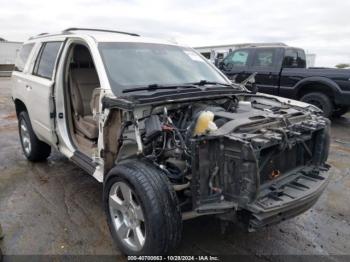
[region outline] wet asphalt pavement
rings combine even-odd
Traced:
[[[17,128],[17,123],[11,98],[8,79],[0,77],[0,220],[5,236],[0,245],[3,253],[7,255],[20,254],[48,254],[52,255],[69,254],[113,255],[120,253],[113,243],[106,222],[101,199],[103,186],[57,152],[53,152],[47,162],[34,164],[27,161],[21,151]],[[287,257],[264,258],[265,255],[350,255],[350,114],[332,122],[332,141],[329,162],[332,166],[333,177],[328,187],[315,206],[304,214],[275,226],[251,234],[234,225],[229,226],[225,234],[221,234],[220,222],[212,218],[204,217],[184,222],[183,240],[176,254],[207,255],[237,254],[244,255],[253,255],[260,260],[274,260],[285,261]],[[340,256],[323,257],[323,259],[335,261],[350,261]]]

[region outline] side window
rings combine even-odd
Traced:
[[[224,65],[230,67],[243,67],[247,66],[248,59],[250,54],[249,50],[238,50],[229,54],[223,61]]]
[[[43,44],[36,60],[33,73],[35,75],[46,78],[51,79],[52,77],[57,58],[62,42],[48,42]]]
[[[15,66],[14,70],[17,71],[22,72],[27,61],[30,53],[33,48],[34,44],[35,43],[30,43],[32,44],[27,44],[23,45],[16,59]]]
[[[306,66],[306,60],[305,53],[303,51],[299,50],[297,51],[298,55],[298,68],[305,68]]]
[[[253,62],[253,66],[258,67],[273,67],[273,63],[275,55],[275,49],[256,49],[255,54],[254,60]]]
[[[209,52],[204,52],[200,54],[203,55],[205,58],[210,59],[210,57],[211,53]]]
[[[283,63],[283,67],[286,68],[305,68],[306,64],[306,60],[304,52],[303,52],[300,50],[287,49],[285,53],[285,55]]]
[[[283,67],[286,68],[297,68],[298,66],[298,61],[297,63],[298,57],[298,55],[296,50],[287,49],[285,52],[285,55],[283,63]]]

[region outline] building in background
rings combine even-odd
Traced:
[[[236,49],[254,46],[263,46],[261,47],[267,46],[265,47],[272,46],[287,46],[286,44],[279,42],[273,42],[271,43],[244,43],[238,44],[224,45],[208,46],[198,47],[194,47],[194,48],[210,61],[215,64],[219,61],[220,61],[230,52]],[[314,67],[315,65],[316,55],[314,54],[306,54],[307,66],[308,67]]]
[[[0,39],[0,76],[10,76],[12,71],[14,67],[16,57],[20,49],[22,44],[21,42],[17,42],[7,41],[1,38]]]

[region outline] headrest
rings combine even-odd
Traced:
[[[90,63],[92,62],[92,58],[89,49],[86,47],[81,45],[77,45],[74,49],[74,62],[79,64],[80,63]]]

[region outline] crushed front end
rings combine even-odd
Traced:
[[[181,99],[172,94],[169,99],[145,96],[132,103],[121,99],[116,102],[111,101],[110,106],[120,106],[123,112],[121,122],[122,129],[118,140],[119,146],[116,162],[135,156],[147,160],[162,170],[169,179],[179,200],[183,219],[189,219],[203,215],[216,215],[223,220],[244,222],[252,230],[270,225],[297,215],[311,207],[322,193],[329,179],[327,160],[330,140],[330,122],[311,106],[305,104],[264,95],[238,94],[221,94],[216,96],[200,97],[181,95]]]
[[[292,108],[269,110],[260,113],[253,108],[240,120],[235,116],[211,136],[203,137],[192,140],[192,192],[194,209],[199,213],[228,211],[221,217],[224,219],[233,218],[225,214],[233,210],[240,220],[245,223],[250,231],[271,225],[295,216],[307,210],[316,202],[328,183],[329,175],[326,171],[330,168],[326,163],[328,155],[330,137],[329,132],[329,120],[319,116],[299,112]],[[228,115],[218,113],[217,116],[227,116]]]

